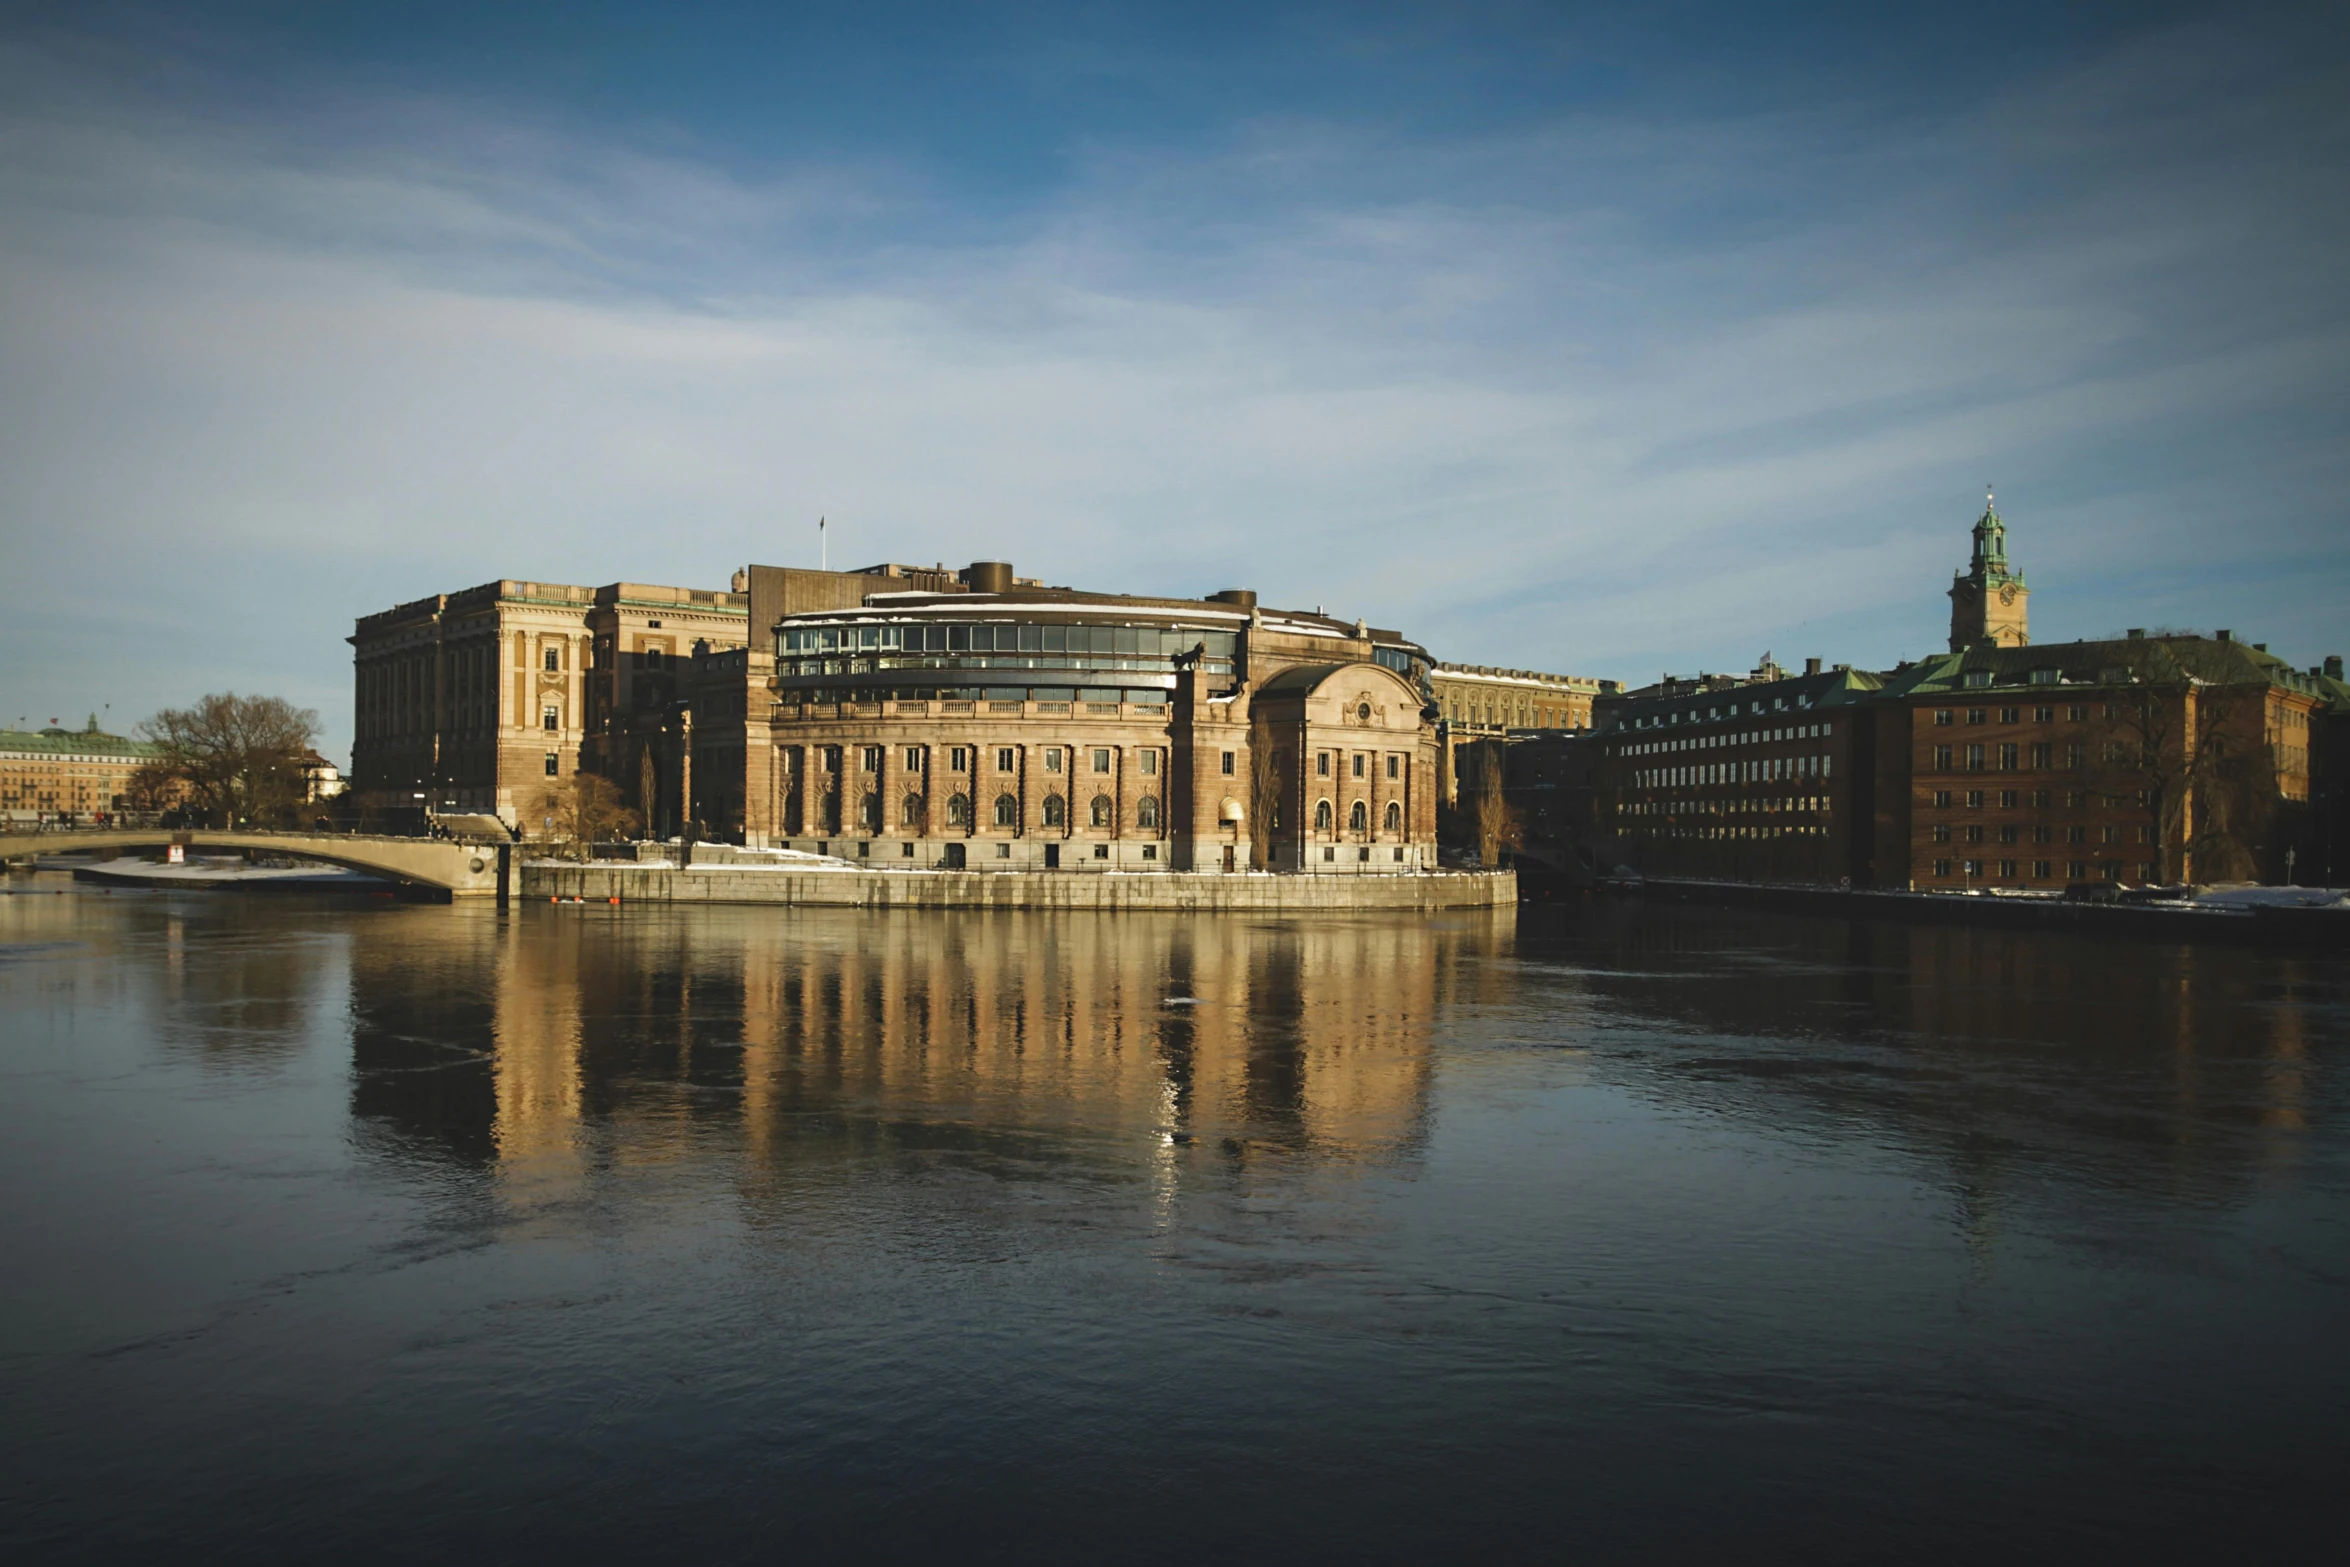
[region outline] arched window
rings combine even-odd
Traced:
[[[1066,803],[1063,797],[1053,793],[1045,798],[1042,805],[1044,823],[1047,827],[1058,828],[1066,825]]]
[[[883,820],[883,807],[881,797],[875,793],[868,793],[862,797],[860,805],[860,821],[867,831],[877,831],[881,828]]]
[[[1366,830],[1368,825],[1368,814],[1366,802],[1358,800],[1351,805],[1349,816],[1349,829],[1358,832]]]
[[[950,797],[947,809],[948,824],[953,827],[967,827],[971,825],[971,802],[968,796],[959,793]]]
[[[1107,795],[1096,795],[1090,804],[1091,825],[1096,828],[1107,828],[1112,825],[1114,810],[1113,803]]]
[[[910,794],[904,798],[902,806],[902,825],[909,827],[918,827],[922,825],[924,817],[924,798],[918,794]]]
[[[1156,830],[1160,825],[1160,809],[1157,797],[1145,795],[1137,803],[1137,826],[1143,829]]]
[[[1332,807],[1328,800],[1317,801],[1315,809],[1314,825],[1316,830],[1325,832],[1331,829],[1333,821]]]
[[[1386,807],[1385,814],[1385,830],[1391,833],[1401,832],[1402,826],[1402,818],[1400,802],[1390,801]]]
[[[996,826],[1008,828],[1016,826],[1018,822],[1019,806],[1015,796],[1007,793],[998,796],[994,803],[994,821]]]

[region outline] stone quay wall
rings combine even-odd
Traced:
[[[1339,913],[1515,906],[1518,897],[1515,872],[1455,872],[1367,877],[1163,872],[1133,875],[1013,871],[802,871],[617,863],[568,864],[539,861],[521,867],[519,895],[528,901],[577,899],[590,902],[911,908],[1049,909],[1092,911]]]

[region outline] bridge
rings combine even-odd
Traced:
[[[502,869],[512,866],[514,846],[433,838],[211,828],[89,828],[0,833],[0,859],[13,860],[37,855],[88,852],[104,855],[163,849],[172,843],[185,844],[191,853],[251,850],[350,868],[416,886],[442,890],[458,897],[498,895]]]

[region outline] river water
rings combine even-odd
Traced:
[[[1640,906],[1300,924],[1250,918],[321,905],[76,891],[42,876],[0,905],[0,1559],[63,1560],[975,1559],[1024,1561],[2094,1558],[2339,1547],[2350,1418],[2350,971],[2310,956]]]

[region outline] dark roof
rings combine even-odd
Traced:
[[[1896,674],[1885,690],[1889,697],[1930,697],[1973,690],[2061,685],[2108,686],[2191,677],[2209,684],[2277,684],[2325,699],[2324,681],[2247,642],[2191,636],[2142,637],[1981,648],[1929,657]],[[1969,674],[1990,676],[1986,684],[1968,685]]]

